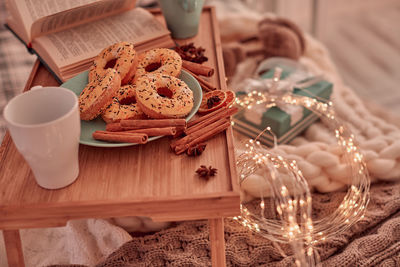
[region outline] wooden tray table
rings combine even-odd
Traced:
[[[223,217],[239,215],[240,202],[236,174],[232,132],[231,128],[207,142],[207,148],[200,157],[177,156],[169,149],[169,139],[165,137],[147,144],[118,148],[103,148],[80,145],[79,152],[80,171],[78,179],[71,185],[65,188],[56,190],[47,190],[38,186],[28,166],[7,133],[0,148],[0,229],[3,229],[9,266],[24,266],[19,229],[64,226],[68,220],[87,218],[100,218],[134,216],[148,216],[157,221],[172,221],[209,219],[212,260],[213,266],[225,266],[225,258]],[[225,91],[226,87],[220,39],[214,8],[205,6],[202,14],[199,34],[194,38],[177,41],[182,44],[192,42],[205,48],[209,60],[206,64],[215,68],[216,74],[209,80]],[[24,90],[36,85],[49,86],[59,85],[47,70],[37,61]],[[198,177],[194,171],[201,165],[212,166],[218,169],[218,174],[207,181]],[[159,11],[155,14],[162,19]]]

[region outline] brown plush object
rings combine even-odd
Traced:
[[[288,19],[280,18],[267,18],[262,20],[258,24],[258,28],[259,32],[258,36],[247,36],[246,39],[242,39],[235,42],[227,43],[223,45],[223,52],[225,71],[226,77],[231,77],[235,74],[237,65],[247,57],[252,57],[257,56],[262,58],[275,57],[284,57],[297,60],[302,56],[305,50],[305,40],[302,31],[299,27]]]
[[[237,43],[228,43],[230,44],[223,45],[222,49],[223,53],[225,72],[226,77],[230,77],[235,74],[237,64],[238,64],[245,59],[246,55],[246,53],[244,49],[241,44]]]
[[[305,42],[304,37],[302,32],[297,25],[286,19],[282,18],[270,19],[272,18],[267,18],[259,22],[259,38],[263,44],[266,57],[274,57],[272,56],[286,57],[291,59],[296,60],[304,53],[305,47]]]

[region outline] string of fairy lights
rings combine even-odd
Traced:
[[[335,115],[332,102],[325,103],[310,97],[292,94],[290,90],[284,91],[276,91],[280,78],[281,70],[277,69],[272,80],[273,82],[268,92],[262,92],[254,91],[236,99],[236,104],[244,108],[250,109],[256,105],[263,105],[267,108],[277,105],[278,102],[305,107],[318,115],[327,127],[333,131],[339,145],[343,151],[344,157],[351,170],[350,177],[351,183],[345,196],[339,207],[331,214],[319,220],[312,220],[312,197],[307,182],[297,164],[296,160],[289,160],[264,148],[257,139],[262,133],[254,139],[250,139],[246,144],[246,150],[237,159],[238,170],[241,184],[248,177],[254,174],[258,174],[263,177],[270,188],[271,196],[267,197],[261,196],[259,204],[260,212],[255,212],[242,203],[240,216],[233,218],[250,229],[275,242],[291,244],[297,266],[315,266],[318,261],[318,254],[315,248],[318,244],[346,230],[362,218],[369,200],[369,191],[370,181],[365,162],[354,137],[340,120]],[[272,202],[275,210],[274,216],[265,217],[266,201]],[[265,129],[272,134],[271,128]]]

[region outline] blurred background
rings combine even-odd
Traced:
[[[400,73],[398,69],[400,65],[400,0],[338,0],[334,1],[318,0],[219,0],[230,6],[237,12],[252,12],[260,15],[269,12],[288,18],[298,24],[300,28],[325,44],[345,82],[362,98],[391,110],[396,114],[400,114]],[[2,116],[2,110],[9,99],[22,91],[29,75],[36,56],[29,54],[24,46],[4,27],[4,23],[6,15],[5,0],[0,0],[0,108],[1,112],[0,121],[0,141],[4,134],[4,124]],[[156,0],[138,0],[136,4],[146,7],[153,7],[158,5]]]

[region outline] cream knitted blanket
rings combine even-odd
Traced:
[[[360,98],[355,95],[351,89],[344,85],[333,65],[325,48],[317,41],[307,36],[307,46],[305,55],[300,61],[315,73],[325,75],[334,85],[332,98],[337,116],[355,135],[365,159],[372,181],[397,181],[400,177],[400,132],[399,127],[388,122],[384,119],[371,113],[368,106],[364,104]],[[343,154],[336,142],[334,135],[330,133],[327,127],[320,122],[309,127],[302,136],[295,138],[289,145],[281,145],[275,148],[275,152],[289,159],[297,160],[298,165],[311,187],[320,192],[330,192],[340,190],[350,183],[349,177],[350,169]],[[260,188],[265,187],[262,180],[255,176],[250,176],[243,184],[247,200],[260,195]],[[251,65],[256,63],[251,58],[243,62],[245,69],[251,69]],[[240,143],[237,143],[238,154],[241,152]]]
[[[354,134],[364,156],[372,181],[395,181],[400,179],[400,130],[398,123],[394,124],[372,113],[369,105],[364,104],[362,100],[347,86],[343,82],[323,45],[310,36],[306,34],[306,51],[300,61],[309,71],[317,75],[321,74],[334,84],[333,93],[331,98],[334,104],[336,115]],[[320,122],[309,127],[302,136],[295,138],[289,145],[281,145],[275,148],[275,152],[289,159],[296,160],[300,169],[311,187],[320,192],[330,192],[343,189],[352,182],[349,179],[350,167],[345,159],[343,152],[339,147],[333,134],[329,132],[328,128]],[[243,32],[248,33],[247,29],[257,28],[258,19],[247,17],[242,19],[225,14],[221,19],[223,39],[232,40],[235,36],[244,37]],[[258,58],[248,58],[238,65],[236,74],[229,83],[230,87],[235,89],[244,78],[251,77],[257,66]],[[255,175],[247,178],[242,185],[246,199],[251,199],[260,195],[260,188],[266,187],[262,179]],[[237,24],[233,29],[229,21],[242,21],[243,25]],[[241,142],[236,142],[237,154],[242,152]],[[237,140],[243,139],[241,135],[236,135]],[[263,195],[268,194],[264,190]]]

